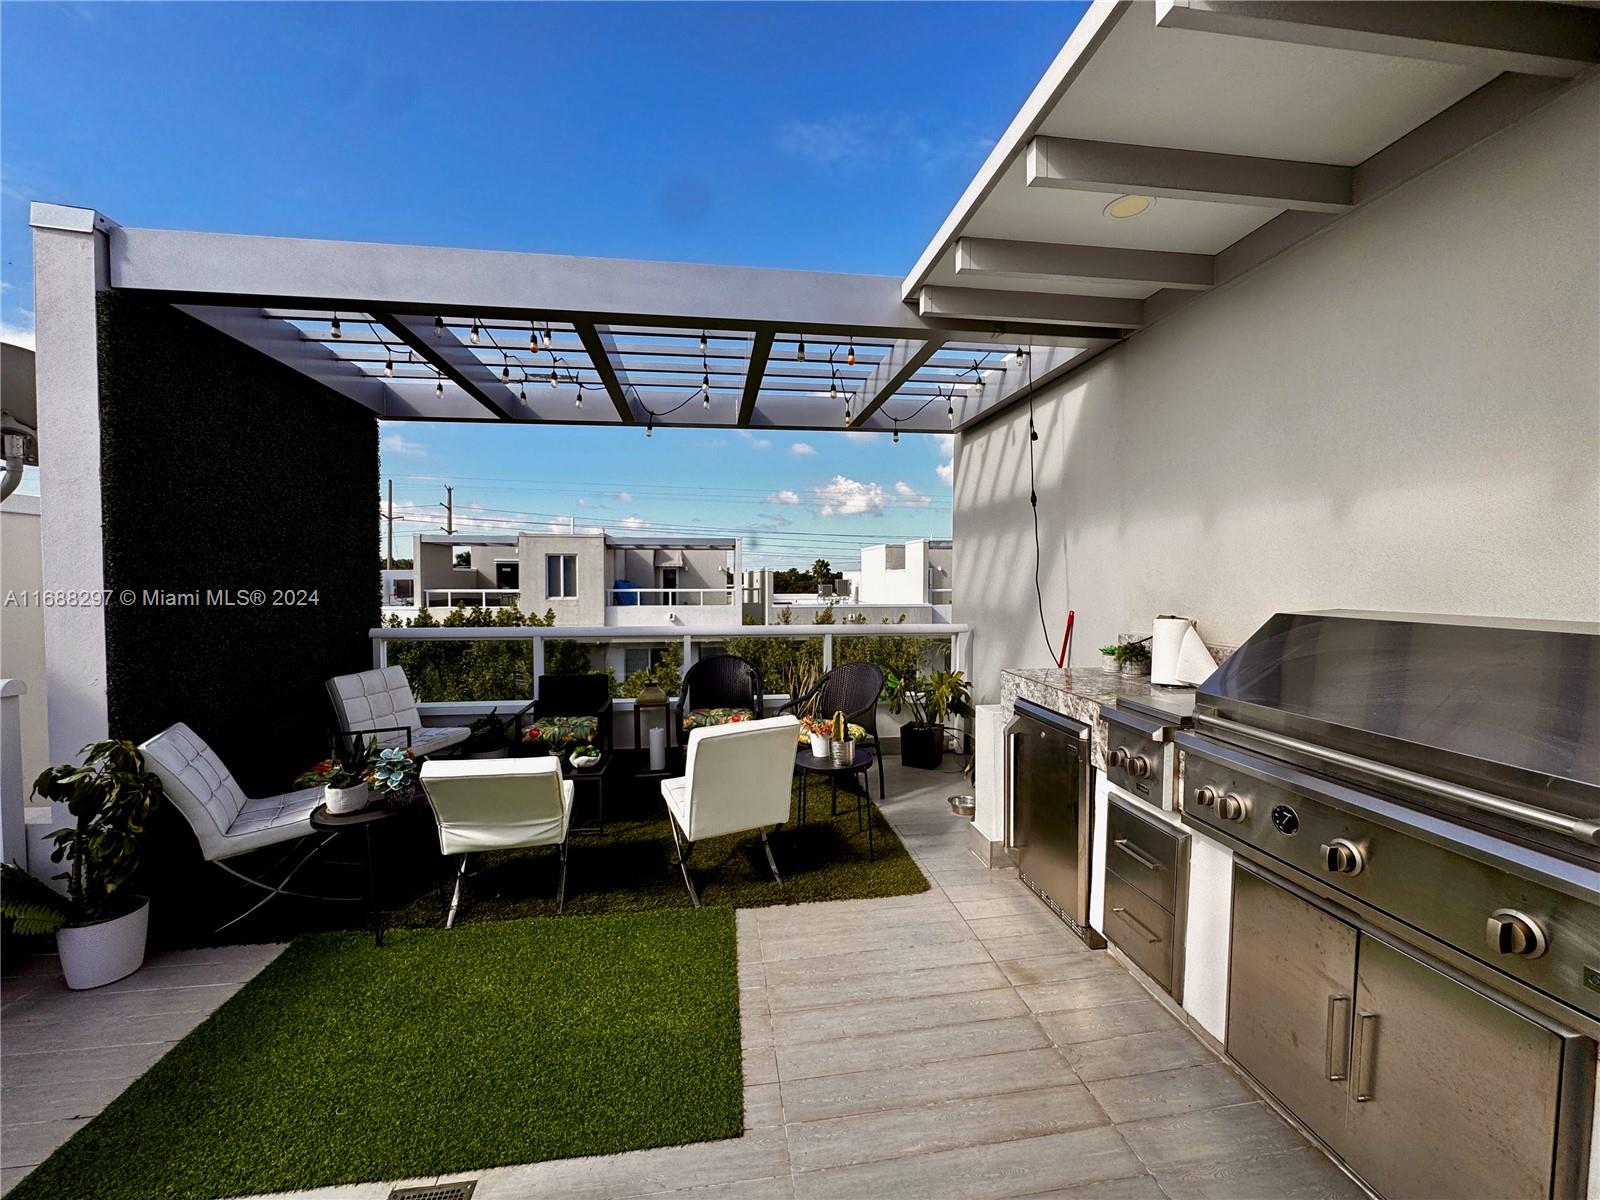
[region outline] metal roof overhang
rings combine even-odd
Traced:
[[[1472,147],[1594,73],[1600,61],[1600,10],[1595,4],[1313,0],[1098,0],[1089,9],[902,284],[902,299],[943,320],[1027,319],[1038,326],[1112,317],[1133,336],[1361,207]],[[1106,205],[1127,195],[1150,197],[1155,203],[1135,217],[1112,218]],[[1074,371],[1115,342],[1088,347],[1063,367]],[[983,409],[986,415],[1021,396],[1011,392]]]

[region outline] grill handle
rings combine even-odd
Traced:
[[[1515,820],[1592,844],[1600,844],[1600,821],[1583,820],[1513,801],[1461,785],[1425,776],[1400,768],[1220,717],[1197,717],[1197,723],[1342,765],[1387,781],[1411,787],[1479,811]]]

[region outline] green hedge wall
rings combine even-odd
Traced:
[[[142,740],[177,720],[186,722],[215,748],[248,792],[278,791],[325,752],[332,715],[323,685],[327,677],[371,666],[368,630],[380,622],[380,580],[373,561],[379,526],[378,430],[373,414],[157,300],[103,291],[99,307],[101,458],[106,586],[114,597],[129,589],[141,598],[134,606],[114,602],[106,613],[108,722],[113,736]],[[315,605],[208,604],[208,590],[239,592],[315,591]],[[197,605],[163,606],[143,602],[146,592],[201,593]]]

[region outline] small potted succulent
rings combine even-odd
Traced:
[[[295,786],[303,788],[321,786],[327,811],[331,814],[347,814],[365,809],[372,799],[367,777],[377,753],[376,739],[364,740],[358,736],[348,738],[336,735],[332,740],[330,757],[295,779]]]
[[[469,735],[462,752],[468,759],[498,759],[508,757],[511,749],[511,741],[505,722],[498,718],[496,710],[469,723]]]
[[[568,756],[570,765],[576,769],[587,769],[597,766],[601,759],[601,753],[598,747],[590,743],[582,743],[573,747]]]
[[[366,783],[373,795],[388,801],[392,807],[401,807],[410,801],[417,774],[417,766],[411,748],[385,748],[372,759],[365,777]]]
[[[1117,655],[1118,645],[1112,644],[1099,647],[1099,653],[1101,657],[1102,669],[1105,673],[1113,674],[1120,673],[1121,665]]]
[[[1115,655],[1122,675],[1126,677],[1136,677],[1150,674],[1151,656],[1148,638],[1120,643],[1116,648]]]
[[[845,715],[842,711],[836,711],[833,715],[830,726],[830,748],[831,760],[836,767],[854,762],[856,746],[852,736],[852,727],[848,725]]]
[[[809,743],[812,756],[818,759],[830,759],[832,751],[832,726],[830,721],[814,716],[802,717],[802,728],[805,738]]]
[[[130,886],[139,865],[147,819],[163,793],[159,778],[145,769],[142,753],[129,741],[107,740],[84,747],[84,763],[53,766],[39,775],[32,790],[43,799],[65,804],[75,823],[50,834],[56,844],[50,860],[68,864],[64,896],[12,863],[0,868],[0,906],[20,935],[54,933],[67,987],[78,990],[101,986],[131,974],[143,964],[148,928],[149,898],[132,892]]]

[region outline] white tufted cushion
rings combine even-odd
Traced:
[[[141,745],[148,769],[160,778],[165,793],[193,828],[205,859],[213,862],[310,834],[309,814],[322,799],[322,789],[316,787],[254,800],[245,796],[229,772],[206,743],[180,722]]]
[[[695,729],[691,732],[684,777],[662,780],[661,791],[671,816],[689,841],[778,824],[789,820],[798,720],[793,715]]]
[[[420,780],[435,815],[442,855],[464,854],[496,849],[562,844],[567,838],[574,795],[574,782],[562,779],[559,760],[553,756],[523,759],[477,760],[430,760],[421,767]]]
[[[392,667],[330,678],[327,687],[341,731],[358,732],[403,727],[411,731],[410,746],[419,756],[438,752],[465,741],[471,732],[465,727],[427,727],[422,725],[415,698],[402,668]],[[391,732],[377,735],[379,746],[407,746],[405,734]]]

